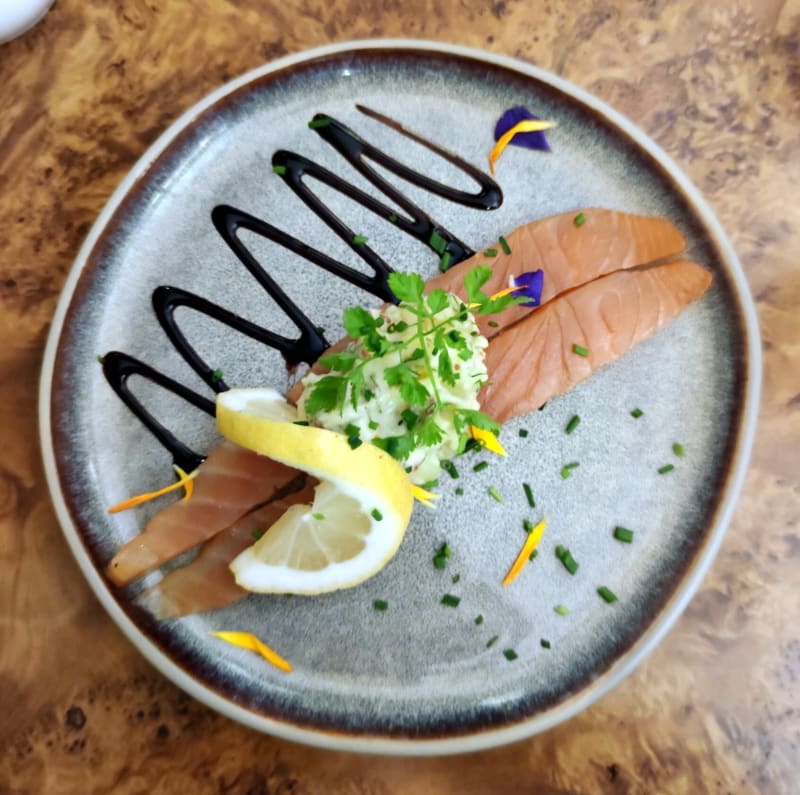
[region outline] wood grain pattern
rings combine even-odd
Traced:
[[[381,793],[796,793],[800,751],[800,269],[800,0],[548,0],[544,2],[456,0],[301,0],[294,2],[231,0],[205,4],[144,0],[59,0],[40,26],[0,49],[0,411],[3,450],[0,481],[0,793]],[[103,613],[68,552],[50,506],[37,448],[36,389],[43,344],[61,285],[87,229],[117,183],[150,142],[187,107],[231,77],[278,56],[320,44],[367,36],[416,36],[457,42],[529,59],[591,90],[630,116],[675,157],[708,198],[733,239],[758,302],[765,354],[764,397],[757,443],[743,499],[715,566],[675,630],[636,674],[593,708],[547,734],[510,747],[459,758],[426,760],[374,759],[307,749],[245,730],[185,697],[150,668]]]

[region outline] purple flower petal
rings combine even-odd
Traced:
[[[516,277],[512,277],[513,285],[511,286],[525,285],[524,289],[516,290],[515,295],[527,298],[527,300],[521,305],[534,307],[540,305],[543,286],[544,272],[540,269],[535,271],[523,273]]]
[[[494,135],[495,141],[521,121],[530,119],[537,120],[540,119],[523,106],[516,106],[505,111],[496,124]],[[543,131],[519,133],[512,138],[510,144],[540,151],[552,151]]]

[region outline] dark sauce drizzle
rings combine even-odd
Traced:
[[[288,186],[368,265],[372,275],[353,269],[266,222],[233,207],[222,205],[215,207],[210,215],[215,228],[248,271],[296,326],[300,335],[292,340],[249,321],[199,295],[174,286],[162,285],[153,292],[152,303],[159,322],[178,352],[214,392],[223,392],[229,387],[199,355],[178,326],[173,313],[182,306],[201,313],[280,352],[290,367],[300,362],[314,363],[330,344],[314,323],[303,313],[262,266],[238,236],[240,228],[267,238],[315,265],[390,303],[396,300],[387,283],[392,269],[368,244],[355,242],[356,233],[331,211],[303,180],[309,176],[336,190],[436,251],[431,240],[437,235],[443,240],[451,266],[473,255],[473,251],[401,193],[365,161],[370,160],[408,182],[447,200],[484,211],[498,208],[503,196],[496,182],[471,164],[379,113],[359,105],[357,109],[439,155],[478,182],[479,192],[472,193],[452,188],[406,166],[364,140],[340,122],[324,114],[316,114],[310,126],[368,180],[408,215],[396,214],[393,209],[318,164],[298,154],[280,149],[271,160]],[[188,447],[154,417],[130,391],[127,381],[134,374],[145,378],[213,416],[215,403],[128,354],[112,351],[103,357],[104,375],[115,392],[172,456],[175,463],[187,472],[196,468],[205,458]]]

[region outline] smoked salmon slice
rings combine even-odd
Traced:
[[[246,596],[248,592],[237,585],[228,564],[242,551],[253,544],[259,533],[267,530],[293,505],[303,502],[312,503],[314,496],[313,486],[309,485],[302,490],[276,500],[248,514],[218,534],[204,545],[199,555],[190,563],[169,573],[158,583],[141,594],[136,601],[151,612],[157,619],[170,618],[222,608]]]
[[[679,254],[685,249],[685,238],[672,223],[663,217],[652,217],[599,208],[590,208],[559,214],[531,222],[507,234],[506,241],[511,254],[506,254],[499,243],[492,244],[497,256],[487,257],[483,250],[427,282],[427,291],[440,288],[466,299],[463,283],[466,275],[473,267],[486,262],[493,268],[493,274],[482,290],[490,295],[509,287],[511,277],[540,269],[544,272],[541,305],[556,296],[611,272],[651,263]],[[494,316],[476,318],[482,334],[489,338],[530,314],[532,308],[517,304]],[[497,327],[487,326],[490,320],[498,323]]]
[[[486,362],[490,380],[477,396],[482,410],[500,423],[538,408],[551,398],[565,392],[604,365],[618,358],[669,321],[706,291],[712,280],[711,274],[699,265],[685,260],[644,269],[614,272],[575,289],[546,304],[493,339],[487,349]],[[583,357],[573,350],[574,344],[588,352]]]
[[[271,499],[300,473],[277,462],[227,442],[222,442],[209,455],[199,469],[191,499],[175,502],[154,516],[142,532],[124,545],[115,555],[106,569],[107,576],[117,585],[123,585],[215,535],[231,525],[254,507]]]

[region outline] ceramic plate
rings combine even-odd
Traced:
[[[74,265],[55,318],[46,354],[41,397],[41,433],[50,488],[68,542],[93,589],[116,622],[153,664],[180,687],[218,711],[259,730],[318,745],[352,750],[397,753],[445,753],[491,746],[539,732],[575,714],[618,683],[653,649],[686,605],[720,544],[745,469],[756,413],[760,368],[756,320],[740,266],[713,215],[687,179],[652,141],[609,107],[555,76],[515,60],[434,43],[378,41],[333,46],[277,61],[226,85],[181,117],[143,156],[103,210]],[[498,164],[503,205],[491,212],[465,208],[388,176],[427,213],[477,251],[528,220],[594,205],[670,218],[686,234],[690,256],[714,272],[713,288],[665,329],[546,408],[507,424],[502,437],[509,453],[478,474],[464,461],[459,481],[443,474],[437,511],[417,507],[399,554],[382,572],[358,588],[315,598],[252,596],[224,610],[158,623],[132,601],[139,590],[163,576],[157,570],[129,589],[114,589],[102,573],[116,549],[138,532],[157,505],[109,517],[106,506],[169,481],[171,458],[112,391],[95,359],[110,350],[125,351],[209,398],[213,393],[170,345],[150,306],[153,289],[166,284],[190,290],[285,335],[294,332],[215,230],[209,215],[217,204],[231,205],[271,223],[354,268],[364,268],[354,251],[304,205],[272,170],[271,157],[279,149],[300,153],[375,195],[381,195],[307,124],[316,112],[328,113],[396,158],[443,181],[472,191],[473,183],[441,158],[356,109],[357,103],[373,108],[484,169],[499,114],[518,104],[559,122],[549,155],[511,147]],[[341,310],[349,304],[379,302],[255,234],[241,238],[273,277],[334,340],[340,335]],[[182,331],[231,386],[270,385],[285,390],[290,376],[279,354],[197,313],[183,308],[177,316]],[[396,269],[436,273],[438,255],[326,186],[311,182],[318,195]],[[154,415],[192,449],[206,453],[216,441],[213,419],[139,377],[130,387]],[[290,676],[209,636],[214,629],[253,631],[294,663]],[[550,520],[537,560],[506,590],[499,583],[524,540],[523,518]],[[568,545],[581,567],[572,577],[553,554],[556,544]],[[431,559],[445,540],[454,552],[445,571],[434,569]],[[635,530],[634,544],[621,544],[611,536],[617,524]],[[521,482],[532,483],[537,507],[528,508]],[[595,592],[603,584],[619,596],[608,605]],[[581,464],[567,480],[559,472],[570,460]],[[440,603],[446,592],[461,598],[457,609]],[[577,413],[579,430],[567,436],[564,425]],[[504,495],[500,504],[486,494],[492,484]],[[682,459],[671,452],[675,441],[686,447]],[[375,599],[389,601],[384,613],[372,608]],[[676,468],[665,476],[656,471],[669,462]]]

